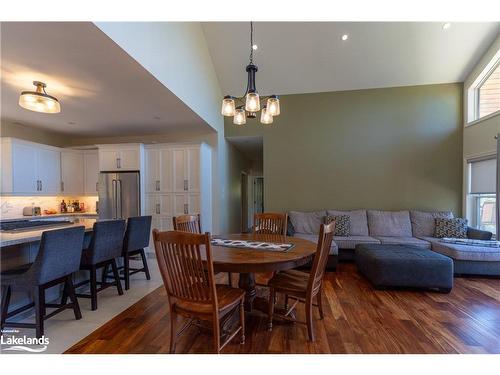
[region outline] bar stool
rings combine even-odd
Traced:
[[[73,308],[76,321],[82,317],[78,302],[76,297],[71,275],[79,269],[85,228],[80,226],[62,229],[46,231],[42,233],[39,250],[35,260],[32,264],[28,264],[13,270],[9,270],[1,273],[2,300],[1,305],[1,330],[5,327],[22,328],[36,328],[36,338],[41,338],[44,334],[44,321],[66,309]],[[12,288],[33,292],[34,302],[30,303],[11,312],[8,312]],[[60,304],[48,304],[45,300],[45,289],[64,283],[64,292]],[[29,309],[35,306],[35,323],[22,323],[7,321],[7,319]],[[57,308],[47,315],[46,308]],[[65,295],[70,297],[71,303],[67,304]]]
[[[138,217],[130,217],[127,221],[127,227],[124,238],[122,255],[123,259],[123,266],[118,267],[118,270],[123,270],[123,276],[119,278],[125,281],[125,290],[129,290],[130,286],[130,276],[140,272],[144,272],[147,280],[150,280],[151,278],[146,258],[144,248],[149,246],[152,216],[140,216]],[[142,262],[142,268],[130,268],[130,260],[140,260],[131,258],[138,255],[140,255]],[[104,274],[105,280],[108,277],[107,266]]]
[[[124,231],[125,231],[125,220],[107,220],[94,223],[93,230],[93,235],[88,248],[83,250],[81,258],[80,270],[87,270],[90,274],[90,278],[75,285],[75,289],[90,283],[90,294],[77,293],[77,297],[91,299],[91,310],[97,310],[97,293],[115,284],[119,295],[123,295],[121,284],[115,259],[120,256],[122,252]],[[97,282],[97,269],[104,268],[111,266],[115,282],[107,283],[104,276],[102,282]]]

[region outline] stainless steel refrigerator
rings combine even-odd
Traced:
[[[114,219],[121,218],[126,219],[135,216],[140,216],[141,209],[140,206],[140,177],[139,172],[101,172],[99,176],[98,194],[99,198],[99,219]]]

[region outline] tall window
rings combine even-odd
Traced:
[[[469,202],[471,209],[471,214],[469,218],[471,221],[471,226],[494,233],[496,232],[496,206],[497,202],[496,191],[496,157],[490,157],[469,161]]]
[[[495,113],[500,113],[500,49],[468,89],[468,121],[469,123]]]

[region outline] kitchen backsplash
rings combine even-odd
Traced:
[[[40,196],[36,197],[14,196],[0,196],[0,219],[9,219],[18,218],[23,216],[23,207],[31,207],[32,205],[41,207],[42,213],[43,215],[43,210],[50,209],[55,209],[59,214],[60,210],[60,204],[63,199],[67,204],[69,200],[73,201],[77,199],[80,203],[84,203],[86,212],[96,212],[96,202],[98,198],[96,195],[95,197],[87,196],[82,197],[76,196]]]

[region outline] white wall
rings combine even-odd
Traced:
[[[464,106],[464,115],[463,156],[464,160],[463,169],[463,211],[467,217],[470,213],[470,208],[468,208],[467,195],[469,174],[468,176],[467,160],[472,158],[496,154],[496,143],[495,136],[500,133],[500,113],[472,122],[469,126],[467,123],[469,114],[468,101],[468,89],[477,78],[500,49],[500,34],[488,50],[482,57],[474,68],[464,82]]]

